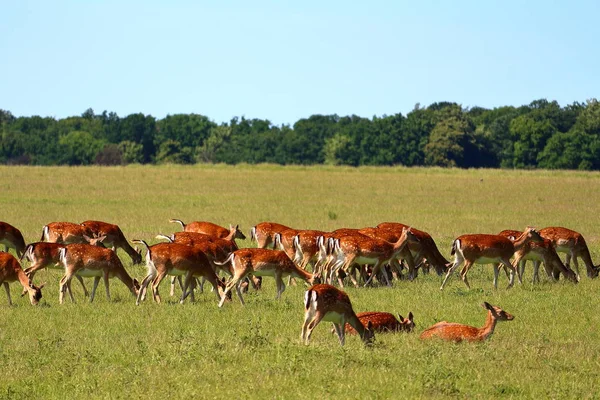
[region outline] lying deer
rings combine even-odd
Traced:
[[[487,317],[484,326],[480,328],[456,323],[450,323],[445,321],[439,322],[424,331],[420,336],[421,339],[439,338],[443,340],[457,342],[466,341],[470,342],[483,341],[489,338],[493,334],[497,321],[509,321],[514,319],[514,316],[503,310],[499,307],[493,306],[486,302],[480,305],[488,311]]]

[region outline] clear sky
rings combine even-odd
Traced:
[[[276,124],[291,123],[314,114],[357,115],[367,117],[409,112],[417,102],[424,106],[437,101],[455,101],[466,107],[518,106],[543,97],[563,105],[600,96],[600,1],[490,1],[486,0],[428,1],[232,1],[72,0],[16,1],[0,0],[0,107],[18,116],[40,115],[60,118],[80,114],[91,106],[97,114],[106,109],[125,116],[136,111],[162,118],[167,114],[200,113],[217,122],[229,121],[232,116],[267,119]]]

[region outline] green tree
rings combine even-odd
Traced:
[[[130,141],[123,141],[118,144],[119,150],[122,156],[122,161],[127,164],[132,163],[142,163],[144,158],[143,155],[143,145]]]
[[[89,132],[81,131],[73,131],[63,136],[59,140],[59,144],[61,152],[61,163],[72,165],[88,165],[93,163],[97,154],[103,149],[105,142],[94,138]]]

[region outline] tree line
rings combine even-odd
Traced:
[[[456,103],[440,102],[422,108],[418,103],[410,113],[368,118],[356,116],[314,115],[299,120],[292,125],[274,125],[269,120],[238,118],[219,124],[200,114],[183,114],[169,115],[162,119],[138,113],[122,117],[113,112],[94,113],[90,108],[80,115],[59,119],[38,116],[16,117],[9,111],[0,109],[0,164],[62,165],[118,165],[132,163],[175,163],[182,164],[205,163],[273,163],[278,164],[387,165],[459,167],[572,169],[600,170],[600,104],[594,99],[561,107],[557,102],[540,99],[520,107],[508,106],[489,109],[479,107],[465,108]]]

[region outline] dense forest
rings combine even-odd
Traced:
[[[81,115],[60,119],[39,116],[15,117],[10,111],[0,110],[0,164],[59,165],[115,165],[131,163],[249,163],[363,165],[385,165],[504,168],[530,168],[600,170],[600,104],[594,99],[561,107],[557,102],[541,99],[520,107],[508,106],[491,109],[476,107],[466,109],[457,103],[439,102],[423,108],[418,104],[407,114],[376,116],[370,119],[357,116],[315,115],[297,121],[292,125],[275,126],[269,120],[234,118],[228,123],[217,124],[201,114],[178,114],[159,119],[139,113],[121,117],[113,112],[94,113],[90,108]]]

